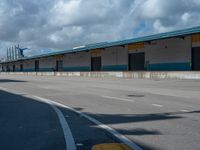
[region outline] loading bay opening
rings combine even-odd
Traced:
[[[61,60],[57,60],[56,63],[56,71],[63,71],[63,61]]]
[[[145,70],[145,53],[141,52],[143,53],[133,53],[129,54],[129,71],[140,71]]]
[[[13,70],[11,71],[15,72],[15,65],[13,65]]]
[[[35,60],[35,72],[38,72],[39,70],[39,60]]]
[[[197,71],[199,71],[200,69],[200,47],[194,47],[196,48],[192,48],[192,70]]]
[[[101,57],[92,57],[91,60],[91,71],[101,71],[101,65],[102,67],[101,62]]]
[[[20,64],[20,71],[23,71],[23,64]]]

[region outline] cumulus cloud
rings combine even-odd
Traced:
[[[0,48],[0,57],[6,55],[6,48],[10,46],[18,43],[31,49],[27,54],[36,54],[46,52],[53,50],[61,50],[80,45],[96,42],[111,41],[163,32],[200,25],[200,0],[162,0],[94,0],[33,0],[29,1],[25,0],[0,0]]]

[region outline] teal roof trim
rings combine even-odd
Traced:
[[[200,26],[196,27],[195,27],[187,29],[180,30],[169,32],[158,34],[142,37],[131,39],[120,41],[118,41],[110,43],[110,46],[119,45],[129,44],[132,43],[145,42],[155,40],[170,38],[182,36],[195,34],[196,33],[200,33]]]

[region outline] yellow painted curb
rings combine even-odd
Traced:
[[[91,149],[94,150],[132,150],[130,147],[124,144],[118,143],[108,143],[106,144],[102,144],[96,145]]]

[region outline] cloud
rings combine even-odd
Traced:
[[[6,55],[6,48],[12,45],[20,43],[23,47],[28,47],[32,50],[26,52],[28,55],[32,55],[47,52],[53,50],[60,50],[67,49],[71,47],[90,43],[116,40],[147,35],[157,33],[196,26],[200,25],[200,4],[199,0],[191,0],[190,2],[187,0],[168,0],[164,1],[158,0],[81,0],[33,0],[29,1],[25,0],[0,0],[0,57]]]
[[[200,18],[200,12],[199,7],[200,9],[200,4],[198,0],[193,0],[189,2],[186,0],[175,1],[173,0],[162,1],[158,0],[147,0],[140,6],[142,7],[138,7],[138,11],[142,12],[139,18],[142,20],[146,20],[147,22],[151,22],[152,26],[151,31],[152,29],[152,33],[166,32],[167,31],[174,30],[182,28],[186,28],[199,25],[200,23],[200,22],[195,19]]]

